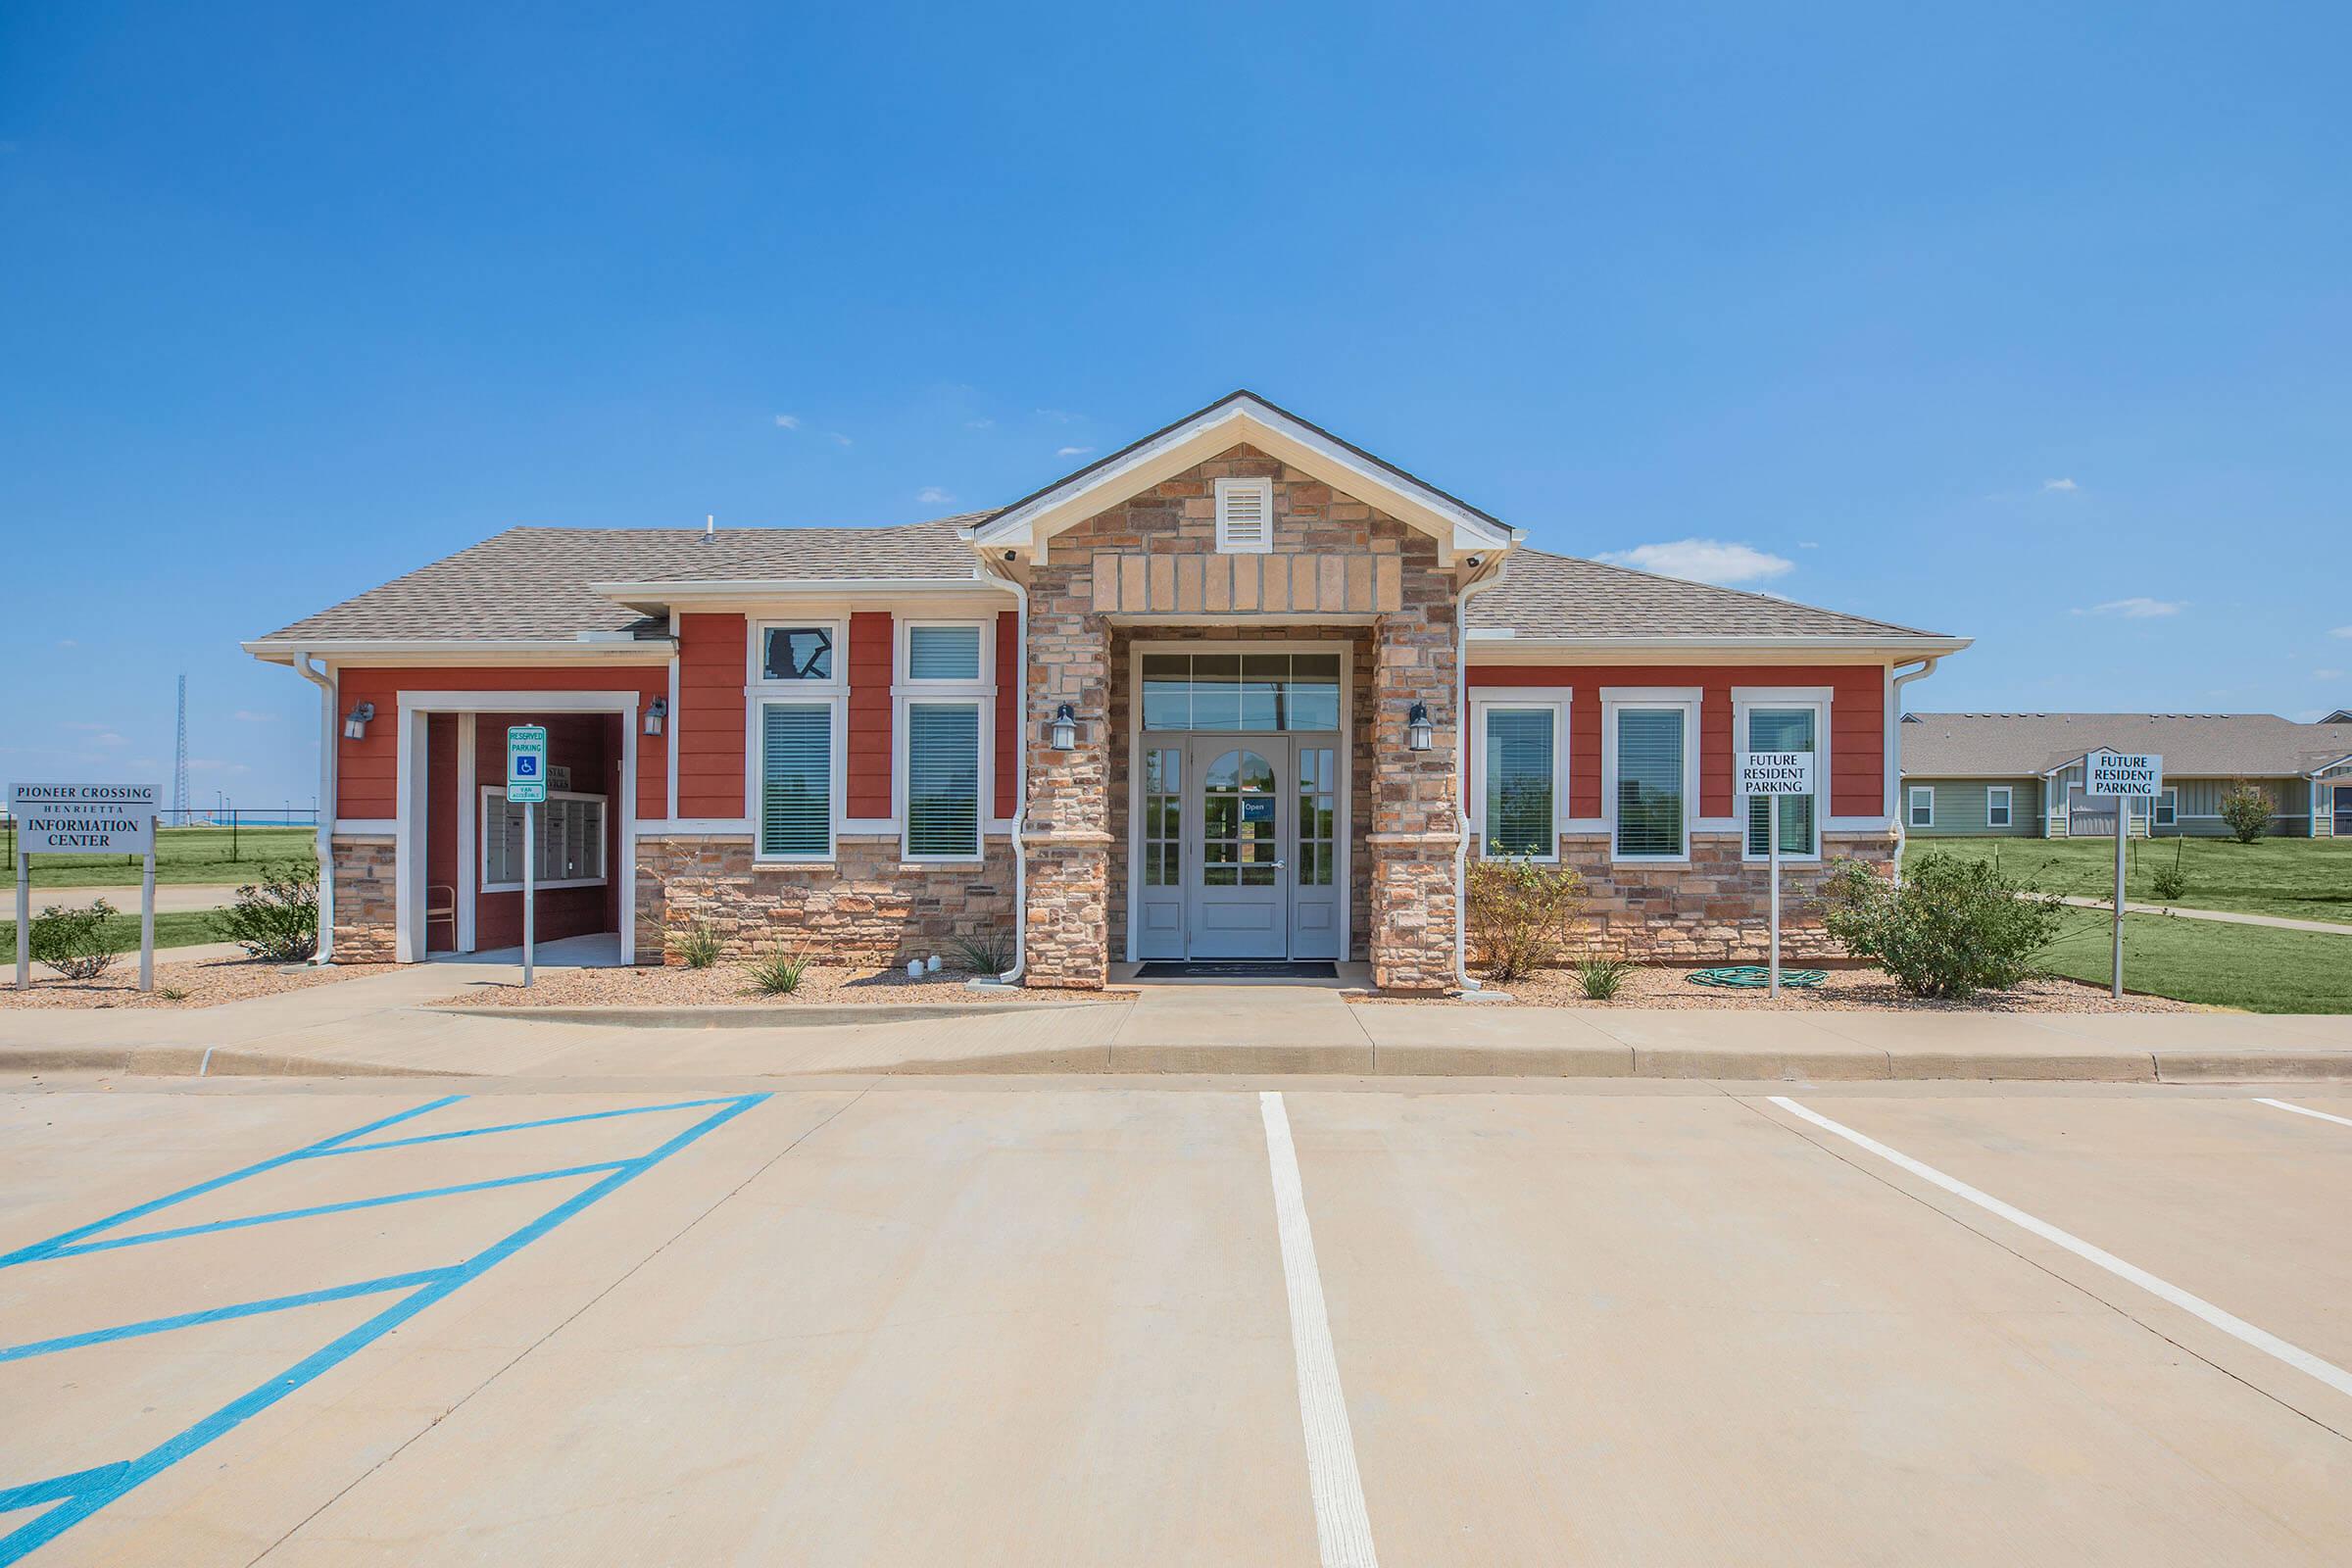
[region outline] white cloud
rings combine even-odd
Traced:
[[[1773,578],[1794,569],[1792,561],[1739,543],[1694,538],[1663,543],[1646,544],[1622,552],[1600,554],[1600,561],[1665,575],[1717,584],[1730,584]]]
[[[2335,638],[2344,639],[2352,639],[2352,624],[2331,629],[2329,635]]]
[[[56,646],[62,650],[77,649],[80,645],[76,639],[60,639]]]
[[[1799,541],[1798,548],[1802,550],[1816,550],[1820,548],[1819,541]]]
[[[918,492],[916,498],[918,502],[925,504],[948,504],[954,501],[955,497],[943,488],[936,486],[927,486]]]
[[[2072,612],[2077,614],[2111,615],[2127,618],[2148,618],[2168,616],[2178,613],[2187,606],[2185,601],[2164,601],[2142,596],[2135,596],[2101,603],[2087,610],[2078,609]]]
[[[251,723],[274,722],[278,715],[269,712],[244,710],[236,710],[231,716],[237,721]]]
[[[2347,672],[2341,669],[2331,668],[2320,668],[2312,671],[2312,678],[2319,681],[2328,682],[2341,681],[2347,678]]]
[[[838,445],[844,448],[848,448],[854,444],[852,438],[837,431],[827,432],[829,438]]]
[[[1063,458],[1088,455],[1095,449],[1090,446],[1061,446],[1056,451],[1055,456]]]
[[[993,428],[996,421],[992,418],[983,417],[965,421],[965,427],[970,429],[981,430]]]
[[[2072,477],[2060,477],[2046,480],[2040,485],[2044,493],[2076,493],[2080,487]]]
[[[777,427],[787,430],[796,430],[800,428],[802,422],[800,416],[790,414],[779,414],[774,416],[774,422]]]
[[[1046,408],[1041,408],[1036,411],[1038,416],[1055,423],[1067,423],[1076,422],[1084,416],[1067,411]]]

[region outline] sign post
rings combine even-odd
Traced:
[[[2089,753],[2085,760],[2085,795],[2113,797],[2116,807],[2116,841],[2112,962],[2112,996],[2119,1001],[2123,996],[2123,952],[2126,892],[2126,846],[2131,801],[2138,798],[2155,799],[2162,791],[2162,757],[2155,754],[2119,754],[2103,750]]]
[[[522,984],[526,989],[532,984],[534,967],[536,837],[539,808],[546,799],[547,781],[546,772],[547,730],[540,725],[517,725],[508,729],[507,800],[524,808],[522,897],[523,905]]]
[[[151,785],[12,783],[9,792],[9,811],[17,826],[16,990],[29,990],[29,858],[32,854],[139,855],[144,856],[139,990],[150,993],[153,983],[156,788]]]
[[[1781,896],[1779,822],[1779,797],[1811,795],[1815,788],[1814,754],[1808,751],[1744,752],[1740,759],[1739,793],[1743,798],[1762,797],[1767,799],[1770,942],[1769,958],[1769,995],[1777,1001],[1781,991]]]

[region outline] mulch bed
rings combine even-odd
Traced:
[[[283,965],[266,960],[238,957],[155,963],[154,992],[138,992],[136,954],[122,956],[107,974],[90,981],[70,981],[34,964],[31,990],[21,993],[13,990],[13,970],[0,985],[0,1008],[38,1009],[73,1008],[199,1009],[389,972],[397,966],[388,964]]]
[[[1710,989],[1689,983],[1690,967],[1645,967],[1629,971],[1615,1000],[1597,1003],[1585,997],[1575,970],[1545,969],[1503,986],[1517,1005],[1543,1007],[1709,1009],[1786,1011],[1888,1010],[1913,1011],[1984,1011],[2033,1013],[2180,1012],[2206,1010],[2161,997],[2128,995],[2119,1003],[2105,989],[2066,979],[2032,981],[2006,992],[1982,992],[1965,1004],[1903,997],[1884,972],[1866,967],[1831,968],[1821,988],[1805,990],[1785,987],[1777,1004],[1765,992]],[[1392,998],[1357,992],[1349,1000],[1368,1004],[1501,1005],[1494,1003],[1468,1003],[1458,993],[1436,999]]]
[[[540,972],[529,990],[516,985],[479,985],[429,1004],[513,1007],[666,1007],[715,1005],[786,1005],[872,1004],[930,1004],[989,1005],[1006,1002],[1102,1001],[1106,993],[1029,989],[971,990],[966,972],[945,969],[915,981],[901,968],[810,964],[795,992],[781,996],[762,995],[753,987],[748,964],[723,963],[701,969],[681,965],[570,969]]]

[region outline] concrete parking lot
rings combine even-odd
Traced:
[[[2352,1536],[2352,1093],[2342,1088],[1041,1078],[675,1083],[17,1079],[0,1119],[0,1563],[2341,1563]]]

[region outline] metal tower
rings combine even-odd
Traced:
[[[177,678],[177,706],[172,808],[173,816],[181,825],[185,825],[188,806],[188,761],[187,739],[186,677],[183,671]]]

